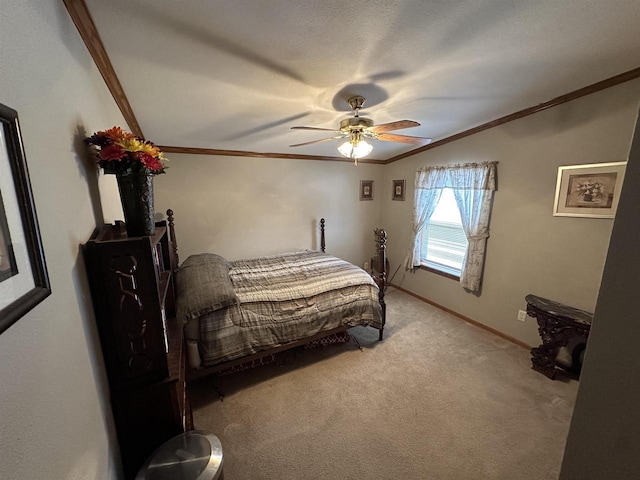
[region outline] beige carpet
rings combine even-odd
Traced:
[[[530,369],[529,352],[390,287],[387,294],[388,319],[384,342],[378,344],[376,330],[357,327],[350,332],[360,340],[364,351],[360,353],[352,343],[296,353],[284,366],[272,365],[225,377],[210,377],[191,386],[195,427],[215,433],[223,444],[225,480],[400,479],[516,479],[549,480],[558,476],[578,382],[552,381]],[[211,383],[215,382],[226,395],[221,403]]]

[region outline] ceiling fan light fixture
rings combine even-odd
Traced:
[[[416,127],[421,125],[413,120],[401,120],[377,125],[369,118],[359,116],[359,112],[366,98],[359,96],[354,96],[347,101],[356,115],[353,117],[341,120],[339,129],[333,129],[317,127],[297,126],[291,127],[292,129],[334,132],[334,136],[292,145],[290,147],[299,147],[338,139],[347,140],[338,147],[338,151],[344,156],[354,160],[356,167],[358,159],[365,157],[372,152],[373,146],[364,139],[365,137],[379,141],[407,143],[418,146],[422,146],[432,142],[429,138],[395,134],[389,131]]]
[[[373,148],[371,144],[364,140],[350,140],[345,142],[338,147],[338,151],[344,156],[355,160],[366,157],[368,155],[372,152]]]

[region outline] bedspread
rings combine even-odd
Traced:
[[[230,360],[312,336],[344,325],[349,326],[364,325],[378,328],[382,327],[382,313],[378,298],[378,287],[369,274],[358,267],[336,257],[319,252],[307,251],[231,262],[229,276],[239,303],[199,317],[199,349],[204,366],[210,366],[225,360]]]

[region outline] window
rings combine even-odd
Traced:
[[[459,277],[462,269],[465,255],[467,250],[468,242],[463,229],[459,210],[452,189],[445,188],[430,220],[423,230],[421,239],[422,245],[422,257],[420,261],[421,265]]]
[[[498,162],[483,162],[441,166],[426,166],[416,170],[415,191],[411,232],[408,254],[405,260],[406,269],[411,270],[424,265],[458,278],[462,287],[470,292],[480,293],[487,240],[489,236],[489,221],[496,182],[496,167]],[[465,220],[464,234],[460,218]],[[456,198],[460,201],[459,210]]]

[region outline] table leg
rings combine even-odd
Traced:
[[[539,326],[538,330],[543,343],[539,346],[531,349],[532,360],[532,368],[551,379],[555,379],[560,370],[556,366],[556,358],[560,348],[567,345],[573,329],[551,319],[538,315],[536,316]]]

